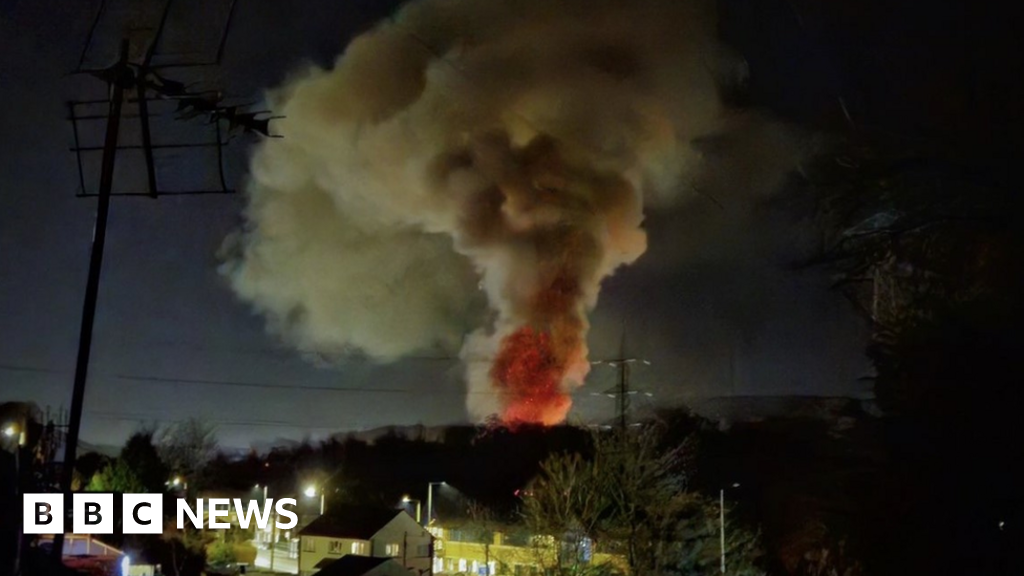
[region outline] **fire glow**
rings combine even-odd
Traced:
[[[492,368],[491,373],[497,388],[503,396],[505,408],[501,418],[508,424],[537,423],[552,425],[563,421],[571,405],[570,397],[560,388],[566,367],[553,353],[550,334],[526,326],[506,337],[502,342],[501,351]]]

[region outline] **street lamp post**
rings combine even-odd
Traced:
[[[259,508],[262,509],[266,507],[267,498],[268,494],[268,485],[264,485],[256,484],[253,490],[258,493],[262,492],[262,500],[259,501]],[[263,530],[264,533],[262,534],[257,533],[257,542],[265,542],[267,538],[265,534],[266,530]]]
[[[433,519],[432,512],[432,499],[433,488],[435,485],[440,486],[446,485],[446,482],[442,481],[438,482],[428,482],[427,513],[425,526],[429,527]]]
[[[274,571],[276,544],[277,529],[276,526],[276,512],[274,512],[274,516],[271,520],[271,526],[269,540],[269,548],[270,552],[269,565],[269,569],[272,573]],[[262,498],[261,507],[265,507],[268,494],[268,484],[262,486]],[[262,485],[256,484],[254,488],[259,491]]]
[[[14,460],[14,468],[15,474],[14,478],[15,494],[20,497],[24,487],[22,483],[22,474],[20,462],[21,458],[21,452],[26,442],[25,426],[18,426],[15,422],[4,426],[3,435],[13,440],[15,444],[13,448]],[[19,573],[22,553],[22,548],[25,541],[22,531],[22,526],[19,525],[17,535],[17,546],[15,550],[14,566],[14,573]]]
[[[411,498],[407,495],[402,497],[402,502],[405,503],[416,502],[416,519],[417,523],[421,523],[421,502],[419,499],[415,499]]]
[[[724,509],[725,511],[724,495],[725,489],[721,487],[720,492],[720,539],[721,561],[721,573],[726,574],[726,561],[725,538]],[[741,485],[738,483],[733,483],[732,488],[737,488]]]

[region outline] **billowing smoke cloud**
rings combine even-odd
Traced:
[[[645,252],[644,209],[672,204],[700,178],[701,158],[691,142],[721,129],[720,82],[737,73],[716,45],[714,17],[706,4],[676,0],[584,1],[519,0],[515,1],[427,0],[407,5],[394,19],[354,40],[332,70],[310,69],[269,96],[283,138],[265,141],[252,161],[247,226],[237,239],[236,254],[224,267],[236,292],[267,316],[271,327],[301,349],[332,355],[357,351],[385,361],[423,352],[460,350],[470,391],[469,411],[478,418],[497,413],[507,422],[559,423],[570,408],[569,392],[587,376],[588,312],[596,307],[601,281]]]

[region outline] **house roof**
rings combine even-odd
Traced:
[[[393,562],[394,558],[382,558],[351,555],[346,555],[329,563],[322,569],[312,576],[362,576],[368,572],[387,562]]]
[[[65,557],[83,556],[94,557],[119,557],[123,555],[123,551],[100,540],[101,536],[84,535],[74,534],[65,534],[65,542],[61,553]],[[53,535],[43,535],[40,538],[40,546],[52,547],[53,541]]]
[[[314,565],[314,568],[318,571],[324,568],[328,565],[336,561],[338,558],[329,557],[325,557]]]
[[[404,511],[392,509],[358,506],[341,506],[328,511],[325,515],[317,518],[299,531],[299,535],[310,536],[322,536],[368,540],[382,528],[400,514],[408,514]]]

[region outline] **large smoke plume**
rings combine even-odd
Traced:
[[[281,138],[261,144],[252,161],[247,224],[225,269],[235,290],[267,317],[272,328],[301,349],[328,355],[359,352],[384,361],[432,351],[460,351],[470,391],[469,411],[479,418],[498,413],[506,422],[560,423],[571,405],[569,394],[588,374],[587,316],[597,303],[601,281],[645,252],[644,210],[674,203],[700,177],[701,159],[691,142],[723,128],[718,87],[737,72],[715,41],[715,17],[706,3],[681,1],[425,0],[408,5],[392,19],[353,41],[331,70],[310,69],[269,95]]]

